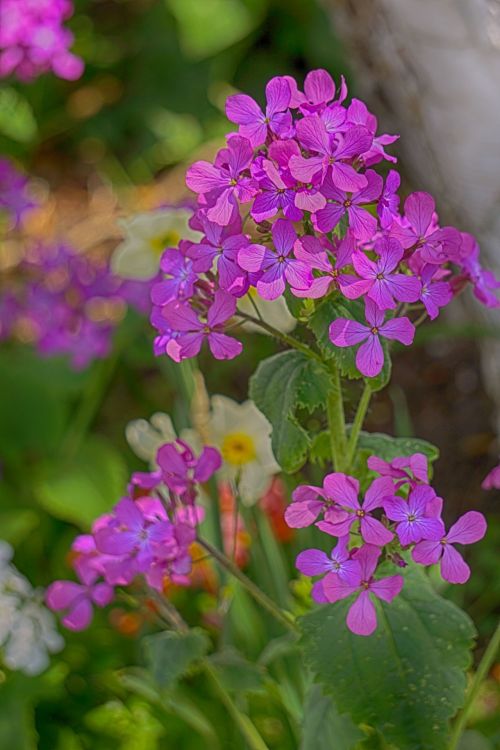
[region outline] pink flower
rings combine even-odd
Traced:
[[[451,527],[446,535],[436,532],[431,539],[419,542],[412,551],[412,556],[415,562],[425,565],[435,564],[441,559],[440,569],[442,577],[451,583],[464,583],[470,578],[470,569],[460,554],[452,545],[456,543],[465,544],[471,544],[480,540],[485,535],[487,526],[484,516],[476,511],[469,511],[459,518]]]
[[[484,479],[481,486],[484,490],[500,489],[500,464],[491,469],[490,471]]]
[[[246,235],[240,233],[241,222],[224,227],[202,218],[202,224],[205,235],[199,243],[190,245],[187,253],[192,260],[192,268],[197,273],[205,273],[211,270],[215,260],[219,283],[221,289],[236,297],[243,296],[248,290],[249,285],[247,273],[238,266],[237,255],[239,249],[249,243]]]
[[[359,563],[360,569],[356,581],[348,582],[337,575],[327,576],[323,582],[323,591],[328,602],[336,602],[358,592],[357,598],[349,609],[346,622],[349,629],[357,635],[369,636],[374,632],[377,626],[376,610],[373,601],[373,596],[390,603],[400,592],[404,583],[403,577],[399,575],[392,576],[377,580],[373,577],[381,552],[379,548],[366,544],[353,554],[353,559]]]
[[[413,342],[415,327],[407,317],[396,318],[390,319],[384,323],[384,314],[372,300],[367,299],[365,303],[365,312],[368,326],[353,320],[341,318],[337,319],[331,323],[329,331],[330,339],[334,345],[341,347],[349,347],[363,342],[356,353],[356,365],[359,371],[366,377],[374,377],[381,372],[384,362],[384,355],[379,336],[392,340],[396,340],[405,345],[409,345]]]
[[[332,575],[338,575],[344,582],[356,585],[360,575],[360,566],[358,561],[352,560],[348,548],[349,536],[339,538],[337,545],[332,550],[330,556],[321,550],[315,549],[308,549],[301,552],[296,559],[296,567],[303,574],[309,576],[325,576],[322,580],[316,582],[313,587],[312,592],[313,599],[318,602],[326,601],[322,587],[325,580]]]
[[[196,484],[207,482],[210,477],[220,468],[222,461],[221,456],[216,448],[205,446],[197,459],[189,445],[180,439],[174,443],[169,443],[162,446],[158,450],[156,460],[161,472],[161,479],[171,491],[182,498],[184,502],[192,503],[196,495],[195,490]]]
[[[210,350],[216,359],[232,359],[241,353],[243,344],[224,333],[224,326],[234,314],[236,309],[236,299],[222,290],[215,292],[213,303],[209,306],[205,321],[200,319],[193,309],[185,304],[174,302],[168,303],[163,309],[162,316],[173,331],[180,333],[175,341],[177,351],[178,361],[196,356],[200,351],[203,341],[207,339]]]
[[[163,305],[173,300],[187,300],[194,294],[194,285],[198,278],[197,274],[194,269],[192,260],[188,257],[191,243],[187,241],[181,241],[178,248],[166,248],[162,255],[160,265],[161,272],[165,275],[164,280],[154,284],[151,291],[151,299],[154,305]]]
[[[383,506],[386,499],[394,494],[394,483],[387,477],[374,480],[366,492],[362,506],[358,500],[359,488],[359,482],[354,478],[341,473],[331,473],[326,476],[323,485],[326,497],[335,503],[336,517],[328,517],[325,513],[325,520],[315,523],[321,530],[333,536],[343,537],[348,534],[355,522],[359,520],[361,536],[365,542],[379,546],[383,546],[391,541],[394,536],[380,521],[371,515],[372,511]]]
[[[296,125],[297,138],[304,149],[318,155],[307,158],[297,155],[290,158],[290,168],[292,175],[302,182],[310,183],[316,175],[320,174],[323,179],[330,173],[332,184],[341,190],[350,191],[357,191],[367,186],[367,178],[355,170],[352,165],[347,163],[369,149],[372,139],[366,128],[351,127],[338,141],[329,134],[323,121],[318,115],[312,115],[298,121]]]
[[[372,261],[361,251],[353,252],[353,265],[359,276],[370,281],[370,288],[367,294],[368,298],[374,301],[381,310],[392,309],[396,308],[396,300],[404,302],[415,302],[419,297],[421,290],[421,283],[416,277],[394,272],[403,258],[404,250],[398,241],[388,237],[383,237],[375,242],[375,250],[379,256],[378,260]]]
[[[419,299],[423,302],[430,319],[433,320],[439,315],[439,308],[446,306],[453,299],[453,293],[450,284],[445,281],[433,280],[436,275],[436,266],[431,264],[425,264],[420,272],[420,277],[422,286]]]
[[[272,235],[274,247],[270,249],[263,245],[252,244],[242,248],[238,254],[238,262],[241,267],[250,272],[261,274],[256,283],[256,287],[261,297],[265,299],[272,300],[283,294],[287,281],[292,288],[308,289],[313,281],[311,271],[305,263],[291,256],[292,249],[297,239],[296,233],[291,222],[284,219],[278,219],[272,226]]]
[[[290,82],[293,103],[291,106],[300,106],[301,111],[305,114],[324,111],[327,104],[333,100],[335,96],[335,84],[329,73],[323,69],[317,69],[309,72],[306,76],[304,83],[304,94],[298,91],[295,81],[287,77]],[[343,101],[348,93],[343,76],[339,93],[339,101]]]
[[[48,607],[54,611],[64,611],[66,615],[61,619],[64,626],[71,630],[78,631],[85,629],[90,624],[93,614],[93,605],[103,607],[109,604],[113,597],[113,589],[109,584],[102,582],[96,583],[97,573],[91,571],[80,583],[62,580],[56,581],[49,586],[46,592],[46,602]]]
[[[412,490],[407,500],[397,496],[384,500],[383,506],[386,514],[389,519],[397,522],[396,532],[403,546],[429,539],[434,539],[435,535],[442,536],[444,532],[444,525],[440,518],[428,517],[432,512],[436,494],[432,488],[426,485],[419,485]]]
[[[377,219],[365,209],[361,205],[372,203],[377,200],[381,192],[383,180],[374,170],[367,170],[366,174],[367,184],[364,188],[351,194],[337,188],[333,183],[331,177],[327,176],[321,188],[321,192],[327,200],[327,205],[311,216],[316,229],[324,233],[329,232],[338,225],[343,216],[347,213],[349,222],[349,226],[354,236],[361,241],[369,241],[377,231]]]
[[[228,138],[228,147],[220,151],[214,164],[204,161],[198,161],[187,170],[186,177],[186,185],[195,192],[205,196],[207,206],[204,210],[207,219],[223,226],[228,224],[238,216],[238,201],[242,203],[248,202],[252,198],[256,191],[254,182],[246,173],[253,159],[253,150],[249,140],[240,136],[234,135]]]
[[[382,476],[387,476],[396,480],[396,488],[399,489],[406,484],[415,487],[420,482],[427,484],[429,483],[428,468],[428,461],[426,455],[418,452],[409,456],[401,457],[397,457],[388,462],[376,456],[370,456],[367,461],[368,468]]]
[[[291,95],[289,83],[285,77],[274,77],[266,84],[266,98],[267,102],[265,114],[255,100],[248,95],[240,94],[229,96],[226,102],[226,114],[229,120],[240,125],[239,133],[250,141],[251,145],[255,148],[265,143],[269,131],[281,137],[285,137],[291,133],[292,125],[292,114],[288,111]]]
[[[261,174],[258,178],[259,191],[255,198],[251,211],[251,215],[257,223],[273,217],[281,209],[284,216],[292,221],[298,221],[302,220],[303,212],[295,204],[296,194],[296,181],[289,172],[274,165],[271,160],[263,160]]]
[[[408,196],[404,205],[404,213],[407,225],[403,225],[396,222],[391,225],[391,233],[402,245],[406,249],[415,246],[423,260],[435,264],[439,264],[448,260],[456,259],[461,244],[459,231],[449,227],[441,229],[435,224],[435,202],[430,194],[423,192],[415,192]]]

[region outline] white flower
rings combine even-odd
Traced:
[[[6,543],[0,540],[0,645],[3,651],[3,661],[11,670],[20,670],[29,675],[39,674],[49,665],[49,654],[60,650],[64,646],[64,641],[56,629],[55,618],[42,602],[42,591],[34,591],[28,580],[9,562],[12,555],[12,548]]]
[[[145,419],[139,419],[129,422],[125,429],[126,438],[131,448],[138,457],[145,461],[149,462],[152,469],[156,468],[156,455],[159,447],[164,444],[173,442],[177,437],[171,418],[166,414],[159,412],[152,415],[149,421]]]
[[[220,451],[224,460],[221,474],[232,481],[238,479],[238,490],[244,504],[251,504],[259,499],[267,490],[273,475],[279,472],[280,468],[273,455],[271,445],[271,425],[251,400],[240,404],[224,396],[217,395],[211,398],[212,410],[209,425],[210,435],[213,443]]]
[[[180,239],[196,240],[200,238],[200,233],[193,230],[188,226],[188,221],[192,215],[192,211],[186,208],[169,208],[151,212],[138,214],[128,219],[123,219],[119,223],[125,234],[124,240],[115,250],[111,259],[111,267],[113,272],[123,278],[132,279],[151,279],[158,273],[161,254],[166,247],[176,247]]]
[[[257,317],[255,308],[248,296],[250,295],[259,312],[263,320],[267,323],[283,333],[287,333],[291,331],[295,328],[297,321],[290,313],[283,297],[280,297],[274,300],[266,300],[260,297],[254,287],[250,287],[249,292],[238,300],[237,308],[242,312]],[[245,330],[262,333],[268,333],[257,325],[250,322],[244,322],[243,327]]]

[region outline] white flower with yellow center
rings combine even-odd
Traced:
[[[185,208],[168,208],[151,212],[138,214],[130,218],[121,220],[119,223],[125,235],[123,242],[116,248],[111,259],[111,267],[113,272],[122,278],[144,280],[153,278],[158,273],[161,254],[166,247],[176,247],[181,239],[185,239],[194,241],[200,238],[200,233],[191,229],[187,224],[193,212]]]
[[[246,504],[251,504],[259,499],[268,488],[273,475],[279,472],[280,468],[273,455],[271,445],[271,425],[251,400],[240,404],[224,396],[217,395],[211,398],[212,410],[208,427],[213,444],[219,449],[224,460],[221,473],[227,479],[238,482],[238,488],[242,501]]]
[[[255,306],[256,306],[263,320],[270,325],[283,333],[287,333],[293,330],[297,323],[296,319],[290,313],[283,297],[279,297],[274,300],[266,300],[260,297],[254,287],[250,287],[248,293],[239,299],[237,306],[241,312],[257,317]],[[263,333],[268,333],[257,325],[250,322],[243,322],[243,328],[249,331]]]

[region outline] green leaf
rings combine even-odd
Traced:
[[[430,443],[422,439],[401,437],[394,437],[380,433],[370,433],[362,431],[360,434],[358,444],[359,449],[367,451],[369,455],[375,455],[388,461],[400,456],[408,456],[418,452],[427,456],[429,463],[435,462],[439,457],[439,449]]]
[[[351,750],[364,736],[347,715],[341,716],[338,711],[331,697],[323,694],[320,685],[314,684],[311,688],[306,698],[304,713],[302,741],[299,750],[347,750]]]
[[[324,367],[298,351],[286,351],[262,361],[250,381],[249,395],[272,424],[272,446],[276,459],[284,471],[291,473],[298,470],[306,460],[310,439],[305,429],[299,424],[296,413],[300,407],[310,412],[325,404],[330,384],[330,375]]]
[[[127,470],[123,458],[107,440],[94,436],[83,445],[75,459],[58,469],[57,473],[41,480],[35,487],[35,494],[41,506],[55,517],[74,523],[84,529],[88,529],[96,517],[110,510],[118,501],[126,485]]]
[[[0,133],[8,137],[21,143],[28,143],[35,137],[37,130],[37,124],[31,106],[27,100],[13,88],[8,87],[0,89]]]
[[[358,379],[363,377],[356,366],[356,347],[336,347],[329,339],[329,325],[337,318],[345,318],[365,324],[364,305],[360,300],[347,300],[337,293],[318,306],[307,322],[308,326],[315,336],[319,347],[324,357],[328,359],[334,359],[340,370],[342,376],[351,379]],[[389,381],[392,369],[388,342],[381,337],[381,343],[384,353],[384,366],[379,375],[374,378],[365,378],[374,392],[380,390],[386,386]]]
[[[235,649],[231,647],[227,648],[210,656],[209,660],[217,670],[218,676],[221,682],[229,692],[254,692],[262,689],[265,675],[265,671],[262,666],[252,663],[247,660]]]
[[[194,662],[204,656],[209,647],[209,640],[207,634],[202,629],[191,629],[187,633],[165,632],[146,637],[143,641],[146,661],[148,669],[159,686],[163,688],[171,687],[190,667]]]
[[[449,721],[463,703],[466,684],[466,671],[471,661],[471,647],[476,632],[468,616],[451,603],[437,595],[430,586],[424,573],[411,567],[408,571],[402,593],[390,604],[377,600],[378,628],[371,637],[361,637],[350,632],[345,625],[346,613],[352,601],[323,606],[300,619],[303,635],[302,643],[306,661],[316,674],[324,689],[334,695],[339,711],[350,715],[354,722],[367,724],[377,729],[388,743],[392,743],[400,750],[445,750]]]

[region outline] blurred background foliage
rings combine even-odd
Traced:
[[[109,231],[113,245],[114,194],[128,189],[127,210],[153,206],[183,195],[178,186],[164,193],[160,182],[194,154],[221,140],[229,128],[223,112],[226,95],[240,89],[261,100],[265,82],[275,74],[292,74],[300,80],[309,68],[327,67],[337,81],[343,72],[352,88],[348,62],[319,3],[312,0],[78,0],[70,26],[76,37],[74,51],[86,60],[82,79],[70,84],[47,74],[28,86],[7,81],[0,90],[0,152],[18,160],[29,173],[41,177],[57,197],[55,223],[72,232],[77,218],[92,209],[103,216],[94,233]],[[60,358],[41,360],[26,347],[5,344],[0,354],[0,450],[3,480],[0,484],[0,536],[16,547],[15,564],[37,587],[68,575],[67,556],[75,531],[87,530],[92,519],[119,499],[131,470],[144,468],[125,443],[124,429],[128,421],[160,410],[173,414],[178,429],[188,423],[185,386],[176,369],[151,357],[152,332],[146,321],[130,313],[117,332],[114,357],[77,374]],[[136,613],[126,600],[97,613],[91,629],[81,634],[65,633],[66,647],[45,673],[35,678],[0,671],[0,747],[12,750],[190,750],[243,747],[241,737],[202,674],[188,674],[185,683],[165,688],[136,666],[146,662],[137,635],[155,631],[154,612]],[[407,436],[415,434],[440,446],[443,458],[436,466],[435,486],[446,498],[452,518],[467,508],[483,509],[491,522],[486,540],[469,551],[474,574],[467,588],[455,587],[452,597],[472,615],[480,633],[479,654],[494,627],[500,593],[495,554],[500,538],[496,499],[483,495],[478,488],[499,449],[490,425],[491,405],[481,385],[474,342],[461,330],[453,338],[445,325],[433,335],[423,331],[419,347],[397,355],[393,385],[376,397],[367,428]],[[191,625],[202,622],[218,645],[232,644],[239,652],[227,651],[226,686],[249,713],[271,749],[296,749],[305,675],[291,645],[239,587],[220,579],[208,568],[199,588],[172,592]],[[293,579],[295,551],[308,545],[307,529],[297,543],[272,526],[272,518],[248,512],[245,522],[254,540],[249,566],[256,581],[285,607],[294,595],[296,608],[309,595],[305,582]],[[219,368],[203,355],[200,362],[209,389],[243,401],[255,362],[273,352],[273,343],[265,337],[247,335],[244,356]],[[500,748],[500,734],[494,718],[500,675],[498,664],[477,703],[469,749]],[[212,618],[216,603],[232,597],[231,615],[223,631]],[[318,750],[318,725],[311,724],[304,736],[302,750]],[[141,188],[159,179],[160,188],[145,199]],[[73,235],[87,245],[88,224]],[[378,747],[376,737],[362,747]],[[257,668],[245,658],[259,659]]]

